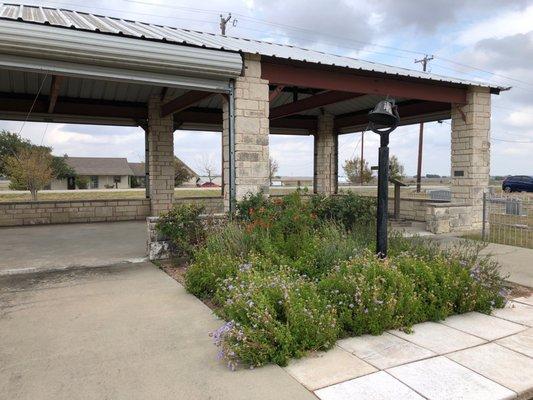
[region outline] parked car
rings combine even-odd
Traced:
[[[502,189],[506,192],[533,192],[533,176],[518,175],[516,176],[510,176],[504,179],[502,185]]]

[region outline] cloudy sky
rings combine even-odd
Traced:
[[[414,60],[427,54],[436,56],[427,70],[440,74],[490,82],[504,86],[512,86],[512,90],[493,97],[491,164],[491,175],[533,174],[533,13],[533,0],[386,0],[374,1],[350,0],[203,0],[160,1],[152,0],[128,0],[84,1],[71,0],[49,1],[28,0],[24,3],[72,9],[210,32],[218,32],[219,13],[231,12],[238,22],[228,29],[228,34],[295,45],[398,66],[420,69]],[[144,140],[142,130],[135,128],[105,127],[73,125],[26,123],[21,134],[35,142],[52,146],[55,154],[68,154],[72,156],[120,156],[135,161],[144,157]],[[312,137],[271,136],[270,147],[272,156],[279,161],[281,175],[308,176],[312,174]],[[175,153],[193,168],[199,168],[202,159],[209,158],[218,165],[220,158],[220,133],[178,131],[175,135]],[[424,173],[450,174],[450,122],[425,124]],[[416,173],[418,125],[398,128],[391,137],[391,153],[396,154],[404,165],[408,176]],[[340,138],[340,163],[360,153],[360,134],[347,134]],[[378,143],[377,136],[369,132],[365,137],[365,156],[372,164],[376,164]],[[21,122],[0,121],[0,128],[19,132],[22,126]]]

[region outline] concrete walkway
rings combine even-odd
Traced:
[[[291,362],[286,370],[322,400],[378,399],[383,400],[407,399],[412,400],[452,400],[457,399],[480,400],[533,399],[533,297],[517,299],[505,308],[495,311],[493,316],[476,313],[453,316],[439,323],[429,322],[415,325],[412,334],[392,330],[379,336],[364,336],[340,340],[333,350]]]
[[[146,255],[146,221],[128,221],[122,222],[81,224],[48,225],[0,228],[0,274],[49,269],[58,269],[76,266],[103,266],[123,262],[139,261],[144,259]]]
[[[221,325],[208,308],[196,298],[186,293],[183,287],[149,263],[134,264],[43,273],[0,276],[0,398],[12,400],[141,399],[201,400],[206,399],[285,399],[295,400],[316,399],[313,395],[278,366],[232,372],[216,359],[217,350],[207,334]]]

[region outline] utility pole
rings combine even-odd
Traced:
[[[232,16],[230,12],[227,17],[224,17],[221,13],[220,16],[220,23],[221,35],[225,36],[226,35],[226,31],[227,23],[231,20]],[[236,22],[236,20],[235,19],[234,22],[234,26]]]
[[[363,186],[363,179],[364,157],[364,131],[362,132],[361,143],[361,149],[360,168],[360,185]]]
[[[420,123],[419,136],[418,152],[417,175],[417,181],[416,192],[421,192],[421,184],[422,164],[423,142],[424,123]],[[424,73],[426,71],[428,62],[434,59],[434,56],[425,55],[424,58],[417,60],[415,59],[414,63],[421,63],[423,68]]]

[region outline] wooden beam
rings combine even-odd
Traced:
[[[147,105],[144,103],[98,100],[67,98],[63,97],[57,99],[54,109],[54,114],[111,118],[130,118],[136,120],[147,118]],[[16,95],[9,93],[0,93],[0,111],[27,113],[32,107],[34,96],[22,95]],[[49,102],[47,98],[41,97],[36,99],[32,111],[34,113],[48,113],[49,107]]]
[[[217,109],[210,109],[193,107],[174,115],[174,120],[177,121],[191,123],[200,123],[210,125],[222,125],[222,111]],[[270,126],[276,128],[299,129],[316,130],[317,124],[317,118],[312,116],[300,116],[296,117],[280,118],[270,122]]]
[[[201,91],[193,90],[166,103],[161,106],[161,116],[164,117],[170,114],[179,112],[184,110],[194,105],[204,99],[214,94],[210,92]]]
[[[63,82],[64,78],[63,76],[57,75],[53,75],[52,78],[49,97],[48,113],[53,113],[59,94],[62,82]]]
[[[283,89],[286,87],[283,85],[278,85],[269,95],[269,102],[273,102],[283,91]]]
[[[439,102],[417,101],[408,101],[410,102],[399,103],[397,104],[400,117],[400,121],[403,118],[407,118],[451,110],[451,105],[448,103]],[[355,126],[368,124],[368,112],[372,109],[367,109],[352,113],[342,114],[335,117],[335,129],[340,129]]]
[[[466,88],[453,86],[438,82],[423,81],[422,79],[416,81],[406,78],[381,76],[383,77],[359,75],[355,73],[323,68],[306,67],[268,62],[262,62],[262,79],[267,79],[271,84],[286,85],[296,85],[296,86],[357,93],[372,94],[422,100],[466,104]]]
[[[313,96],[277,107],[270,110],[270,119],[272,120],[296,114],[305,111],[351,99],[363,95],[356,93],[329,91],[325,91],[327,92],[320,93]]]

